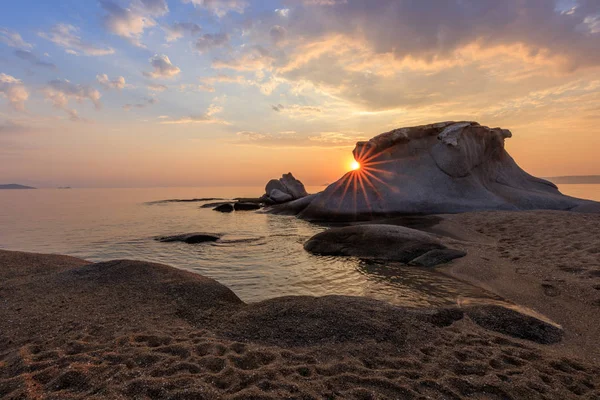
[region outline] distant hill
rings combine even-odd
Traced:
[[[569,176],[551,177],[546,179],[556,184],[600,184],[600,175],[590,175],[588,176]]]
[[[0,184],[0,189],[36,189],[36,188],[28,186],[17,184]]]

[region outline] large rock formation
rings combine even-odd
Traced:
[[[265,188],[265,195],[262,196],[264,200],[269,203],[275,203],[277,204],[299,199],[308,195],[302,182],[295,178],[291,173],[283,174],[281,179],[273,179],[268,182]]]
[[[519,210],[546,209],[588,212],[600,211],[600,203],[574,198],[561,194],[553,183],[531,176],[519,167],[504,148],[504,141],[513,135],[506,129],[484,127],[475,122],[443,122],[429,125],[397,129],[377,136],[366,142],[358,142],[353,152],[355,159],[362,165],[358,170],[349,172],[319,194],[274,207],[273,212],[298,214],[299,217],[310,220],[354,220],[399,214],[430,214],[453,213],[482,210]]]

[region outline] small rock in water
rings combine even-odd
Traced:
[[[233,212],[234,210],[234,209],[233,205],[229,203],[225,203],[218,206],[213,209],[215,211],[217,211],[225,213]]]
[[[216,241],[220,239],[219,235],[203,233],[186,233],[186,234],[158,237],[155,240],[162,242],[182,242],[190,244],[193,244],[205,242],[212,242]]]
[[[466,252],[460,250],[450,249],[434,249],[414,259],[409,263],[410,265],[430,267],[434,267],[434,266],[447,263],[457,258],[460,258],[466,256]]]
[[[222,202],[217,202],[207,203],[200,206],[200,208],[212,208],[225,204],[230,204],[230,201],[220,201]]]
[[[261,208],[260,204],[254,203],[240,202],[236,202],[233,206],[236,211],[244,211],[257,210]]]

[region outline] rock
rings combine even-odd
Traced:
[[[303,184],[292,175],[292,173],[282,174],[282,178],[278,179],[273,179],[268,182],[265,188],[266,196],[274,203],[282,203],[302,198],[308,195]]]
[[[509,308],[497,305],[480,305],[466,307],[463,312],[477,324],[484,328],[518,338],[532,341],[537,343],[546,344],[552,344],[561,341],[563,334],[563,329],[559,326]]]
[[[236,211],[244,211],[257,210],[261,208],[260,204],[256,203],[238,202],[233,204],[233,206]]]
[[[414,259],[410,263],[410,265],[430,267],[434,267],[434,266],[447,263],[457,258],[464,257],[467,253],[463,251],[459,250],[451,249],[436,249],[428,252]]]
[[[233,212],[234,210],[234,208],[232,204],[228,203],[224,203],[212,209],[215,211],[226,213]]]
[[[269,193],[269,198],[275,202],[276,203],[284,203],[293,200],[293,196],[287,193],[285,193],[278,189],[272,189]]]
[[[303,184],[290,173],[286,174],[283,174],[280,180],[285,188],[284,192],[290,194],[294,199],[298,199],[304,197],[308,195]]]
[[[286,188],[283,184],[279,179],[271,179],[267,184],[265,188],[265,192],[266,194],[270,194],[272,190],[277,190],[281,192],[286,193]]]
[[[158,237],[154,239],[161,242],[182,242],[190,244],[193,244],[205,242],[212,242],[216,241],[220,239],[220,235],[211,234],[203,233],[186,233],[186,234]]]
[[[347,173],[308,202],[295,204],[293,208],[282,206],[275,206],[270,210],[275,213],[288,212],[293,209],[300,218],[313,221],[347,221],[364,220],[395,215],[418,214],[438,214],[488,210],[529,210],[536,209],[569,210],[581,212],[600,212],[600,203],[562,195],[553,183],[532,176],[520,168],[504,148],[504,142],[513,135],[506,129],[484,127],[475,122],[444,122],[428,125],[397,129],[377,136],[366,142],[358,142],[353,153],[362,168]],[[289,186],[285,179],[283,185]]]
[[[423,232],[401,226],[370,224],[329,229],[314,236],[305,243],[304,248],[309,252],[322,255],[349,256],[376,259],[398,261],[406,263],[432,250],[447,248],[436,237]]]
[[[225,204],[230,204],[230,201],[220,201],[222,202],[217,202],[207,203],[200,206],[200,208],[212,208]]]

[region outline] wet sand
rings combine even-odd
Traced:
[[[509,300],[530,307],[564,325],[564,340],[555,344],[541,344],[483,328],[459,308],[410,310],[365,298],[337,296],[279,298],[253,304],[244,304],[229,289],[210,279],[160,264],[120,261],[93,264],[72,257],[0,251],[0,399],[138,398],[143,399],[343,399],[432,398],[539,399],[600,398],[600,365],[594,344],[598,339],[598,305],[600,277],[598,261],[599,216],[549,212],[505,213],[496,212],[446,216],[430,230],[451,235],[445,239],[468,251],[468,256],[440,269],[447,274],[481,285]]]

